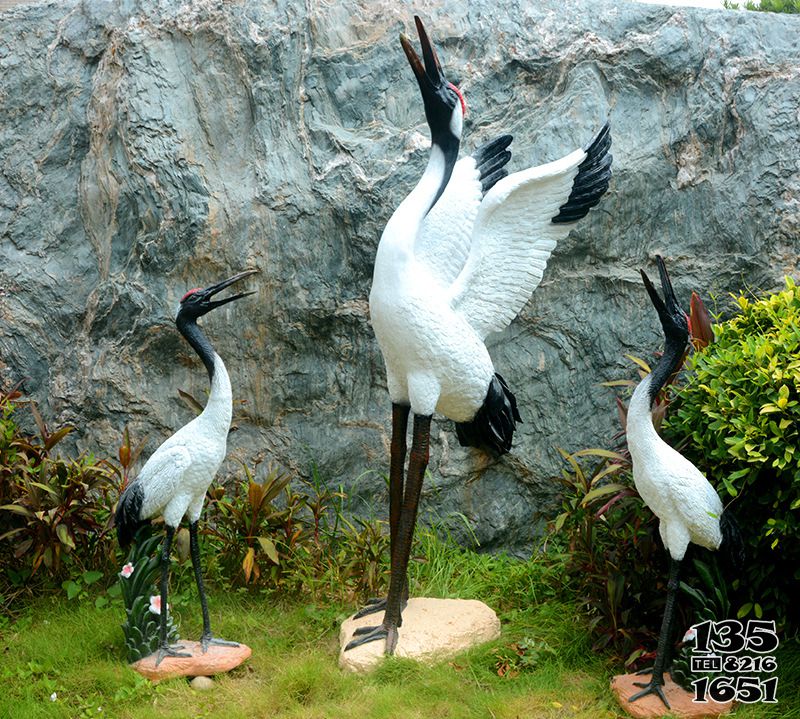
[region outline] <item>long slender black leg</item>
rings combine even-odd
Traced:
[[[404,492],[404,471],[407,448],[406,439],[409,413],[411,409],[406,405],[392,403],[392,432],[390,450],[389,498],[390,550],[390,556],[393,555],[396,545],[396,538]],[[355,619],[384,610],[386,606],[386,598],[371,598],[363,608],[355,614]],[[404,602],[408,597],[407,584],[404,591]]]
[[[636,693],[629,698],[630,703],[642,697],[653,693],[657,695],[669,710],[670,706],[663,692],[664,677],[663,677],[671,631],[674,622],[675,602],[677,594],[680,565],[680,560],[670,559],[670,572],[666,605],[657,647],[656,656],[650,681],[646,683],[635,682],[636,686],[644,687],[643,691]]]
[[[669,671],[672,662],[674,650],[674,632],[676,613],[673,609],[670,618],[666,636],[667,636],[667,641],[665,646],[664,659],[662,665],[664,671]],[[654,667],[649,667],[636,672],[637,675],[645,675],[652,674],[654,670]]]
[[[159,665],[165,656],[180,657],[190,657],[191,653],[182,653],[177,650],[184,648],[180,645],[170,646],[167,641],[168,591],[168,582],[172,541],[176,529],[167,525],[165,537],[162,547],[160,591],[161,606],[160,611],[159,646],[155,666]]]
[[[415,415],[411,450],[403,500],[396,536],[396,548],[392,555],[390,586],[382,625],[372,628],[365,628],[358,632],[359,636],[347,645],[346,650],[365,643],[386,638],[385,653],[392,654],[396,646],[398,635],[398,628],[401,622],[403,595],[407,582],[407,570],[422,484],[429,457],[429,445],[431,416]]]
[[[201,567],[198,533],[198,521],[190,523],[190,552],[201,605],[203,622],[203,632],[201,638],[202,653],[206,653],[210,644],[226,646],[239,646],[238,643],[224,640],[214,637],[211,632],[209,614]]]

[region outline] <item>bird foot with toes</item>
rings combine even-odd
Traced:
[[[170,657],[187,658],[193,655],[190,653],[179,651],[185,648],[184,645],[177,644],[171,645],[165,643],[161,645],[157,651],[157,658],[155,664],[156,668],[165,657]]]
[[[385,611],[386,605],[386,598],[372,597],[366,601],[365,605],[353,615],[355,619],[361,618],[377,612]]]
[[[398,639],[398,630],[396,626],[391,626],[380,625],[376,626],[370,626],[360,627],[355,630],[353,634],[353,638],[345,648],[345,652],[359,646],[382,639],[386,639],[385,649],[384,653],[388,655],[392,655],[396,647]]]
[[[209,646],[213,645],[216,646],[239,647],[239,643],[215,637],[209,633],[210,634],[204,634],[201,638],[201,642],[202,650],[204,654],[208,651]]]
[[[363,607],[354,614],[353,618],[358,619],[371,614],[385,611],[387,603],[387,598],[381,598],[373,597],[368,599],[364,607]],[[407,597],[403,599],[401,606],[401,611],[406,609],[408,601]]]
[[[661,700],[667,709],[671,708],[662,689],[663,681],[659,682],[654,679],[647,683],[641,682],[634,682],[635,686],[644,687],[643,690],[629,697],[628,701],[633,702],[645,696],[652,694],[657,695]]]

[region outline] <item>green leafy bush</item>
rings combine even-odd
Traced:
[[[704,472],[723,498],[731,499],[731,511],[738,517],[749,553],[739,589],[747,594],[738,609],[739,617],[764,615],[796,628],[800,626],[796,589],[800,580],[800,289],[787,277],[785,290],[758,300],[738,297],[739,315],[715,326],[716,342],[692,356],[687,384],[680,390],[676,408],[664,426],[670,441],[681,444],[681,451]]]
[[[224,486],[210,488],[206,518],[206,550],[209,566],[230,583],[266,590],[279,590],[284,594],[334,597],[350,601],[378,593],[385,583],[388,552],[388,537],[381,522],[361,520],[349,521],[343,513],[344,492],[330,491],[314,472],[315,482],[290,484],[292,477],[270,468],[260,480],[258,466],[252,469],[243,465],[243,475]]]
[[[800,13],[800,1],[796,0],[761,0],[755,3],[751,0],[741,3],[730,0],[724,0],[723,4],[726,9],[731,9],[738,10],[742,6],[745,10],[768,12],[795,14]]]
[[[684,581],[680,581],[680,589],[691,601],[693,617],[691,621],[692,625],[707,621],[717,621],[731,616],[731,607],[727,589],[728,585],[718,566],[716,555],[709,553],[709,561],[706,563],[696,558],[691,562],[697,580],[692,587]],[[708,676],[708,672],[692,672],[691,661],[695,647],[694,638],[687,638],[685,634],[670,667],[672,680],[688,692],[693,692],[692,682],[704,676]]]
[[[626,450],[585,449],[571,454],[561,451],[568,466],[562,471],[562,512],[554,522],[554,532],[568,541],[564,560],[573,585],[591,618],[590,624],[595,640],[595,648],[613,648],[624,657],[630,656],[643,641],[650,625],[657,627],[666,589],[665,566],[657,545],[657,520],[640,498],[633,484],[630,460]]]
[[[56,455],[53,450],[74,428],[66,426],[50,432],[33,402],[23,400],[17,392],[0,393],[0,521],[4,530],[0,536],[0,581],[18,587],[29,584],[29,578],[44,574],[44,580],[60,586],[60,580],[73,574],[81,575],[89,570],[106,570],[116,550],[110,525],[112,508],[118,494],[109,465],[84,452],[73,460]],[[31,436],[21,428],[18,419],[20,409],[25,406],[30,411],[38,430],[39,436]]]

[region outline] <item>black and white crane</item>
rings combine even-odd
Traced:
[[[724,542],[735,552],[741,552],[741,541],[736,524],[729,512],[723,510],[722,502],[713,487],[698,469],[660,437],[653,424],[652,411],[658,393],[682,362],[689,338],[688,317],[678,303],[663,258],[656,256],[664,299],[660,297],[645,272],[641,271],[643,281],[661,322],[665,339],[664,352],[652,371],[637,385],[630,402],[627,414],[626,435],[632,462],[634,483],[643,501],[659,519],[659,533],[671,560],[666,603],[651,680],[637,685],[645,688],[628,699],[633,701],[650,694],[656,694],[669,709],[669,704],[662,689],[670,638],[673,628],[680,565],[691,542],[714,551]]]
[[[216,300],[212,299],[217,293],[257,271],[250,269],[204,289],[192,289],[181,298],[175,321],[178,330],[199,356],[207,369],[211,386],[206,406],[200,414],[162,443],[149,458],[138,475],[124,490],[119,500],[115,515],[118,538],[122,548],[129,545],[139,527],[155,517],[163,516],[166,533],[162,548],[160,591],[160,641],[156,665],[166,656],[186,657],[191,655],[179,651],[183,646],[170,646],[167,641],[167,588],[171,548],[175,532],[184,516],[189,516],[190,552],[201,604],[203,618],[202,649],[205,654],[210,644],[237,646],[212,635],[200,563],[198,525],[207,490],[224,458],[232,414],[232,393],[230,381],[224,363],[198,325],[197,320],[210,311],[254,292],[245,292]]]
[[[499,454],[509,451],[519,414],[514,396],[494,367],[483,340],[490,332],[503,330],[520,311],[540,281],[553,248],[605,193],[610,179],[610,134],[607,124],[586,149],[579,149],[557,161],[509,175],[504,167],[510,158],[508,135],[484,144],[474,155],[457,161],[466,106],[462,93],[445,78],[435,50],[419,18],[415,16],[425,67],[404,34],[400,42],[419,84],[432,141],[429,160],[421,180],[390,217],[377,249],[370,300],[371,321],[385,362],[392,409],[390,487],[391,578],[387,599],[370,603],[359,615],[386,609],[380,626],[359,628],[346,649],[385,638],[385,653],[394,653],[407,589],[407,567],[423,478],[428,462],[431,418],[435,410],[455,421],[461,445],[486,447]],[[411,451],[405,480],[406,436],[410,411],[414,415]]]

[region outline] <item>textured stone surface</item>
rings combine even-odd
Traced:
[[[132,664],[132,668],[149,679],[156,681],[180,676],[197,677],[201,676],[206,677],[229,671],[246,661],[252,654],[251,648],[244,644],[233,647],[216,645],[209,646],[207,652],[203,654],[200,642],[182,640],[178,643],[184,647],[183,652],[191,653],[191,657],[166,657],[156,666],[156,654],[149,655]],[[206,685],[197,688],[210,688]]]
[[[394,655],[429,663],[438,661],[459,653],[473,646],[496,639],[500,634],[500,623],[494,611],[481,601],[472,600],[422,598],[411,598],[403,614],[403,621]],[[363,672],[371,670],[381,662],[384,656],[384,641],[377,641],[362,645],[345,652],[344,648],[351,639],[357,627],[381,624],[383,613],[378,613],[357,619],[351,617],[343,622],[340,629],[340,647],[339,666],[350,671]]]
[[[382,0],[238,2],[155,0],[68,0],[11,8],[0,19],[0,371],[4,385],[20,382],[55,422],[74,422],[79,429],[68,439],[103,456],[114,452],[125,424],[151,449],[192,416],[176,389],[205,397],[206,373],[171,324],[181,294],[250,266],[260,268],[257,295],[208,317],[204,323],[231,372],[237,405],[226,472],[259,456],[307,476],[313,460],[328,481],[352,490],[357,510],[385,514],[390,410],[382,362],[367,318],[373,254],[384,223],[423,171],[429,142],[418,90],[398,42],[399,31],[413,32],[412,7]],[[460,81],[469,105],[463,140],[466,150],[503,131],[514,132],[512,169],[557,158],[588,140],[608,114],[613,126],[614,180],[600,206],[556,249],[542,284],[519,318],[490,344],[495,363],[517,395],[523,420],[511,454],[499,460],[459,447],[450,423],[436,420],[423,510],[445,518],[457,511],[474,521],[483,547],[523,548],[551,515],[559,446],[572,450],[602,442],[615,431],[612,392],[598,383],[632,373],[622,353],[647,354],[660,346],[656,319],[636,272],[658,253],[666,254],[680,299],[687,305],[691,288],[723,298],[738,287],[771,288],[797,267],[800,224],[800,18],[608,2],[446,2],[427,3],[423,13],[451,78]]]
[[[693,694],[687,692],[672,681],[670,675],[665,673],[664,693],[670,705],[670,710],[666,709],[660,699],[654,695],[649,695],[632,702],[627,700],[642,688],[634,686],[634,682],[641,682],[647,678],[635,674],[617,675],[612,679],[611,687],[620,705],[629,715],[638,719],[656,719],[667,716],[682,719],[699,719],[730,714],[734,702],[719,703],[710,699],[705,703],[696,703],[692,701]]]
[[[189,683],[192,688],[198,691],[205,691],[213,689],[215,685],[214,680],[207,676],[195,676]]]

